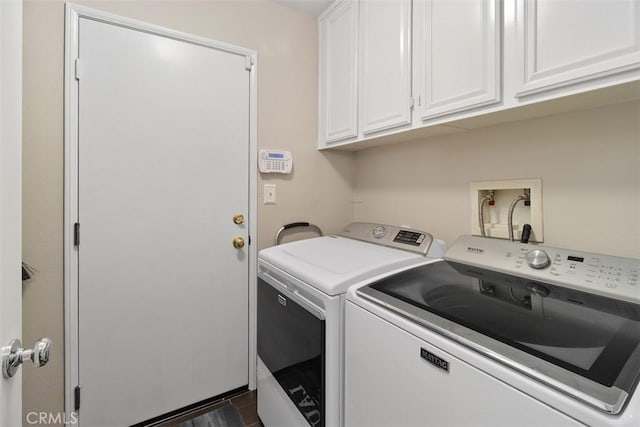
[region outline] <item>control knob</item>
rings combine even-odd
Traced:
[[[377,239],[379,239],[385,236],[387,232],[386,228],[383,226],[379,225],[374,228],[372,232],[373,236]]]
[[[534,249],[527,252],[525,256],[526,261],[528,265],[532,268],[537,269],[542,269],[546,267],[550,264],[550,260],[548,254],[544,250],[538,249]]]

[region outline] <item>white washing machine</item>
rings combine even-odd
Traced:
[[[427,232],[394,226],[354,222],[338,235],[326,236],[289,243],[262,250],[258,256],[258,311],[257,315],[258,355],[257,408],[259,417],[266,427],[323,426],[334,427],[343,425],[343,339],[344,295],[348,287],[363,280],[443,256],[445,243],[435,239]]]
[[[627,427],[640,425],[640,393],[636,389],[640,374],[640,260],[624,258],[468,236],[463,236],[452,245],[442,260],[398,272],[355,286],[349,290],[345,309],[345,425],[352,427],[437,425],[442,426],[571,426],[581,425]]]

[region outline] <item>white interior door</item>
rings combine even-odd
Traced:
[[[10,340],[21,337],[21,312],[22,296],[20,268],[21,254],[21,149],[22,33],[22,0],[0,2],[0,347],[6,347]],[[0,374],[0,426],[18,426],[22,424],[21,370],[12,378],[4,378]],[[1,353],[5,352],[7,348],[2,348]]]
[[[131,425],[248,384],[248,245],[238,249],[231,243],[236,236],[248,240],[247,224],[234,224],[233,217],[237,212],[248,216],[249,185],[250,73],[246,56],[188,41],[81,17],[78,26],[78,214],[80,242],[76,249],[78,257],[78,380],[81,392],[79,419],[82,426]]]

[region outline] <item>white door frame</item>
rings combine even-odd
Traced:
[[[0,1],[0,347],[5,347],[12,338],[22,338],[22,291],[20,265],[22,254],[21,238],[22,232],[22,183],[22,43],[23,11],[22,0]],[[13,377],[5,380],[0,374],[0,425],[22,425],[22,368]]]
[[[253,244],[249,244],[249,359],[248,374],[250,390],[256,388],[256,275],[257,245],[255,240],[257,235],[257,175],[255,158],[257,158],[257,53],[251,50],[135,20],[107,13],[78,5],[67,3],[65,11],[65,167],[64,259],[65,319],[65,410],[67,414],[75,413],[74,404],[74,390],[78,383],[78,366],[78,253],[73,243],[73,228],[78,219],[78,92],[78,81],[76,77],[76,60],[78,56],[78,24],[81,17],[186,42],[246,56],[247,66],[251,67],[250,82],[249,158],[247,159],[249,172],[249,201],[248,224],[249,236],[254,238]]]

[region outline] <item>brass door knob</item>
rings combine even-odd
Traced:
[[[239,249],[243,248],[245,244],[245,242],[244,238],[238,236],[233,239],[233,244],[234,248]]]
[[[245,221],[243,214],[239,213],[233,216],[233,221],[234,223],[239,225],[244,223],[244,219]]]

